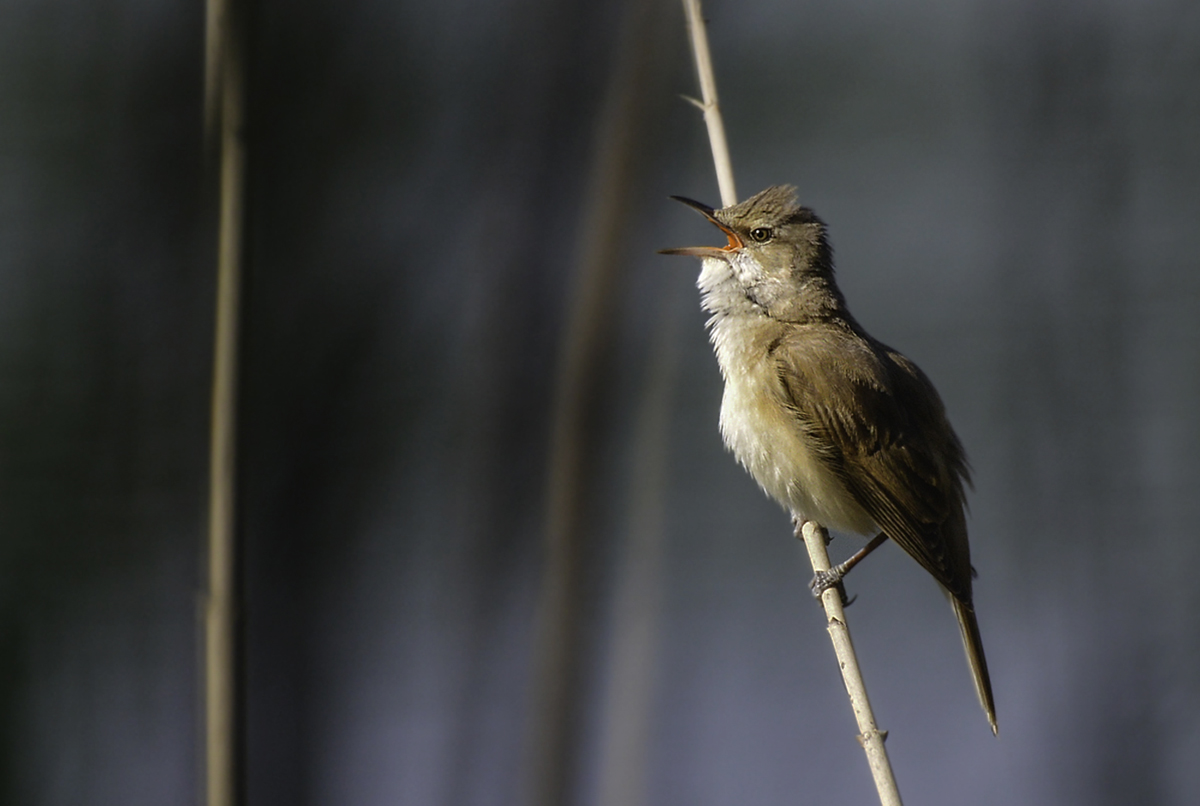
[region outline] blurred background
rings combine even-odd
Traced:
[[[718,233],[667,195],[719,201],[701,115],[678,96],[697,93],[680,5],[673,1],[255,2],[250,40],[250,225],[241,421],[247,802],[254,804],[864,804],[875,799],[819,610],[806,591],[811,572],[786,516],[724,452],[716,426],[721,384],[694,286],[698,262],[655,255],[658,248],[719,242]],[[828,222],[849,306],[871,333],[915,358],[937,384],[972,461],[971,529],[978,609],[996,691],[1000,736],[993,739],[975,699],[951,612],[930,578],[890,544],[850,576],[850,623],[903,795],[923,804],[1192,804],[1200,802],[1200,493],[1200,8],[1194,2],[708,0],[705,8],[741,197],[786,181]],[[0,7],[0,802],[7,804],[194,804],[199,783],[199,594],[202,590],[215,247],[212,181],[201,138],[204,9],[196,3],[14,0]],[[836,538],[835,559],[860,544]]]

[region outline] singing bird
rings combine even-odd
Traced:
[[[908,358],[869,335],[852,316],[835,281],[832,254],[825,224],[809,208],[798,205],[794,187],[777,185],[741,203],[719,210],[683,197],[672,197],[698,210],[728,238],[726,246],[667,249],[662,253],[700,257],[703,263],[698,285],[724,384],[719,425],[725,444],[765,491],[792,513],[799,523],[809,519],[833,530],[876,537],[862,550],[829,574],[814,579],[814,594],[840,582],[842,574],[889,537],[933,576],[953,604],[977,693],[994,734],[997,730],[993,694],[972,598],[972,569],[964,509],[964,482],[971,483],[963,447],[947,419],[941,398],[926,375]]]

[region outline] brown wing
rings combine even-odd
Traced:
[[[801,428],[875,523],[963,603],[971,602],[971,571],[964,514],[962,480],[968,477],[962,447],[946,419],[940,398],[925,375],[902,355],[845,327],[834,325],[800,325],[774,348],[784,402],[794,411]]]

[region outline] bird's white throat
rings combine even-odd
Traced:
[[[796,515],[814,520],[834,530],[869,535],[877,531],[871,518],[854,499],[839,478],[820,461],[809,446],[785,398],[771,346],[785,328],[798,326],[777,322],[747,297],[745,290],[727,259],[705,258],[698,282],[704,308],[711,314],[708,327],[725,385],[720,415],[720,429],[725,444],[766,493]]]

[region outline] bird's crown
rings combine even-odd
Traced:
[[[819,220],[811,209],[798,204],[796,187],[789,185],[771,186],[743,202],[715,211],[713,216],[732,229],[749,230],[755,227],[779,227],[790,224],[817,224],[823,227],[823,223]]]

